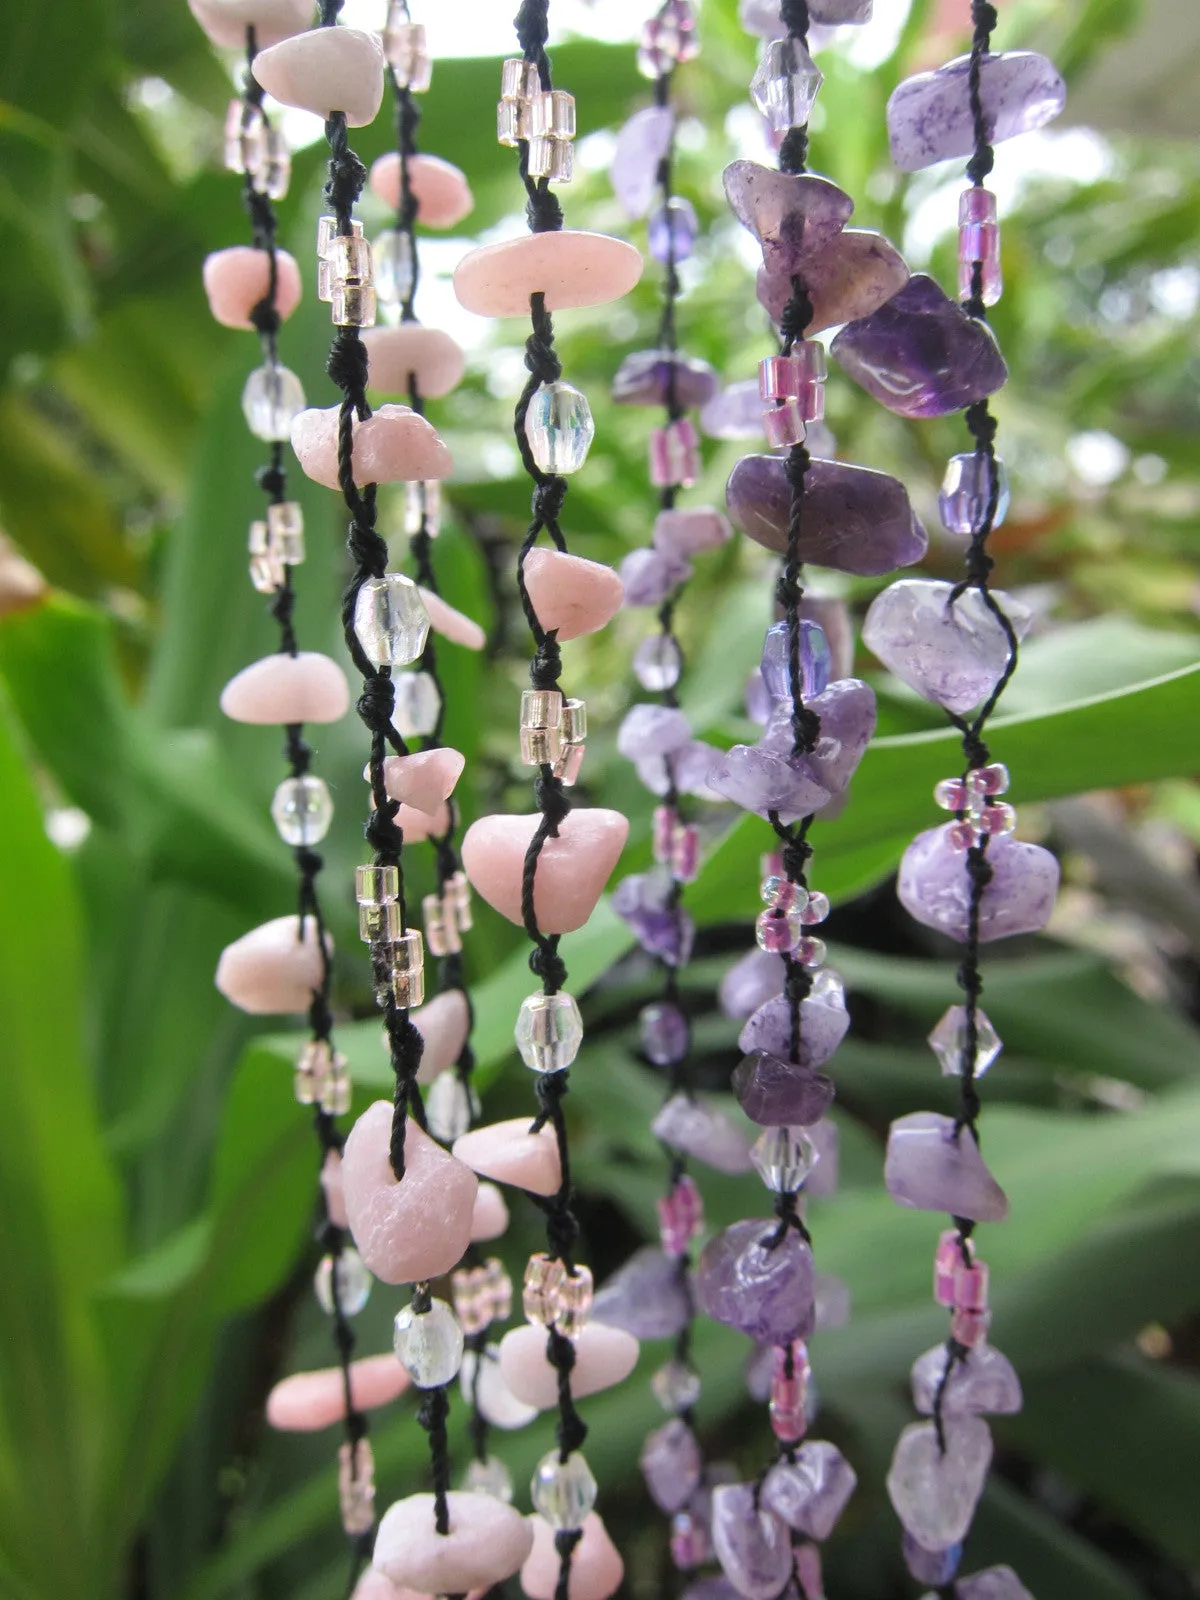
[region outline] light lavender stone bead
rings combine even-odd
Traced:
[[[729,384],[718,392],[702,409],[699,416],[700,429],[709,437],[726,440],[759,439],[764,438],[763,405],[757,378]]]
[[[775,1600],[788,1583],[792,1568],[791,1534],[783,1521],[768,1510],[754,1508],[755,1493],[752,1484],[730,1484],[718,1487],[713,1493],[712,1534],[717,1557],[726,1576],[743,1600]]]
[[[656,1138],[670,1147],[728,1175],[736,1175],[751,1170],[750,1141],[746,1131],[736,1125],[721,1113],[681,1093],[669,1099],[652,1120],[651,1130]]]
[[[782,993],[787,971],[781,956],[755,948],[736,962],[725,975],[719,986],[718,997],[722,1011],[728,1017],[739,1020],[745,1019],[767,1001]]]
[[[886,1189],[896,1202],[910,1208],[933,1211],[984,1222],[1002,1221],[1008,1216],[1008,1199],[984,1163],[979,1147],[968,1129],[957,1130],[954,1118],[930,1112],[916,1112],[893,1121],[889,1132],[884,1171]]]
[[[692,1314],[686,1275],[680,1269],[680,1263],[667,1257],[658,1246],[648,1245],[635,1252],[596,1292],[590,1314],[591,1320],[622,1329],[640,1340],[675,1338]]]
[[[706,1314],[762,1343],[780,1344],[812,1334],[815,1312],[813,1259],[810,1246],[790,1227],[778,1243],[770,1247],[780,1225],[773,1219],[752,1219],[733,1224],[712,1238],[701,1253],[696,1276],[697,1301]]]
[[[632,551],[623,559],[619,570],[623,589],[623,606],[628,607],[654,607],[659,605],[691,576],[693,569],[690,562],[681,557],[673,556],[653,547],[648,547]]]
[[[820,1542],[828,1538],[846,1506],[857,1482],[856,1474],[838,1448],[827,1441],[810,1441],[799,1447],[794,1462],[780,1461],[769,1471],[763,1484],[761,1503],[780,1517],[794,1530]]]
[[[969,157],[974,150],[974,126],[969,93],[970,55],[964,55],[931,72],[918,74],[902,82],[891,95],[886,111],[892,159],[901,170],[915,172],[943,160]],[[985,55],[981,61],[980,94],[989,141],[992,145],[1043,126],[1062,113],[1066,99],[1065,83],[1049,59],[1035,52],[1011,51]]]
[[[713,766],[707,782],[720,796],[765,818],[770,811],[777,811],[785,821],[812,813],[829,800],[831,794],[817,782],[805,758],[791,756],[763,746],[735,745]]]
[[[646,215],[656,195],[658,165],[670,145],[674,118],[669,107],[652,106],[635,113],[618,132],[610,173],[614,191],[623,208],[632,219]]]
[[[1024,1586],[1011,1568],[1000,1565],[958,1579],[955,1585],[955,1600],[1033,1600],[1033,1596]]]
[[[1044,929],[1053,911],[1061,873],[1055,856],[1040,846],[1000,834],[991,838],[985,855],[993,877],[984,889],[980,904],[979,937],[982,943]],[[914,919],[961,943],[968,937],[970,887],[964,853],[951,844],[952,823],[919,833],[906,850],[901,862],[897,887],[899,901]]]
[[[812,174],[792,175],[745,159],[727,165],[722,178],[727,198],[736,218],[757,238],[763,248],[764,264],[772,271],[792,273],[839,234],[853,214],[853,200],[832,181]]]
[[[647,1436],[640,1457],[640,1466],[651,1498],[659,1509],[669,1515],[682,1510],[700,1486],[702,1475],[702,1459],[699,1444],[690,1427],[680,1418],[674,1418]]]
[[[804,759],[811,776],[831,795],[844,793],[867,748],[876,724],[876,703],[874,693],[868,685],[857,679],[839,679],[823,692],[804,703],[820,718],[820,733],[816,746]],[[785,754],[790,752],[793,739],[790,704],[776,702],[766,724],[758,748]]]
[[[1022,1409],[1023,1398],[1019,1378],[1011,1363],[1001,1352],[985,1342],[973,1348],[965,1358],[954,1362],[942,1393],[941,1411],[944,1416],[999,1414],[1016,1414]],[[910,1373],[914,1408],[923,1415],[932,1415],[938,1389],[946,1370],[947,1351],[944,1344],[930,1349],[917,1358]]]
[[[820,1067],[832,1057],[847,1032],[850,1018],[844,1006],[831,995],[810,996],[801,1002],[799,1066],[810,1068]],[[789,1055],[791,1028],[790,1006],[785,996],[781,994],[760,1006],[746,1022],[739,1036],[738,1046],[745,1053],[764,1051],[782,1057]]]
[[[983,1488],[993,1454],[990,1430],[979,1417],[947,1419],[944,1425],[945,1453],[941,1449],[934,1423],[910,1424],[900,1435],[887,1479],[888,1493],[898,1517],[911,1536],[926,1550],[945,1549],[959,1542],[968,1530]]]
[[[683,712],[673,708],[647,703],[634,705],[622,721],[617,737],[617,747],[620,754],[631,761],[654,755],[664,756],[671,753],[689,741],[691,733],[687,718]]]
[[[843,24],[862,24],[871,20],[874,0],[809,0],[810,22],[818,26],[835,26]],[[780,0],[739,0],[739,21],[744,30],[759,37],[768,39],[781,37],[787,32],[780,16]],[[810,45],[815,48],[815,42],[810,38]]]

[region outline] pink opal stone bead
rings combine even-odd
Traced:
[[[465,354],[457,342],[443,330],[414,323],[404,323],[397,326],[378,326],[361,330],[361,337],[368,354],[368,386],[374,390],[408,396],[414,377],[420,394],[426,399],[443,397],[459,385],[465,368]]]
[[[444,159],[426,154],[418,154],[409,158],[409,175],[411,190],[417,202],[417,222],[432,229],[448,229],[465,219],[473,208],[473,197],[467,178],[459,168]],[[400,159],[397,152],[389,152],[376,160],[371,167],[368,180],[370,188],[389,209],[397,210],[400,199]]]
[[[384,404],[365,420],[354,424],[352,462],[355,481],[358,485],[447,478],[454,468],[449,450],[429,422],[405,405]],[[305,409],[292,422],[290,443],[306,476],[328,488],[338,489],[338,407]]]
[[[233,1004],[250,1015],[304,1014],[322,980],[322,964],[314,918],[305,918],[301,938],[301,920],[296,914],[277,918],[256,927],[225,948],[219,959],[215,976],[215,987]],[[333,940],[327,931],[325,938],[327,949],[332,956]]]
[[[558,836],[547,840],[538,861],[534,889],[534,905],[539,927],[547,934],[572,932],[583,926],[591,915],[619,858],[628,834],[628,820],[615,810],[582,808],[572,811],[560,826]],[[540,815],[491,815],[473,822],[462,842],[462,862],[470,883],[489,904],[515,924],[522,925],[521,890],[525,853],[540,822]]]
[[[336,111],[344,112],[349,128],[370,125],[379,111],[383,97],[385,61],[379,34],[344,26],[313,28],[260,51],[254,58],[254,76],[264,89],[282,104],[307,110],[326,120]]]
[[[628,1377],[637,1363],[640,1343],[630,1332],[598,1322],[588,1322],[574,1340],[576,1359],[571,1375],[571,1393],[578,1399],[614,1387]],[[546,1357],[547,1336],[545,1328],[530,1323],[509,1330],[500,1343],[500,1370],[515,1398],[542,1411],[552,1409],[557,1403],[557,1371]]]
[[[232,720],[253,725],[287,725],[301,723],[331,723],[339,720],[350,710],[350,688],[342,668],[332,659],[318,652],[301,652],[294,656],[279,652],[246,666],[227,683],[220,696],[220,710]]]
[[[235,246],[211,253],[206,257],[202,271],[203,286],[213,318],[224,327],[248,330],[252,328],[251,312],[268,294],[270,287],[270,266],[268,252],[249,246]],[[288,252],[280,250],[276,252],[277,275],[275,309],[285,322],[298,306],[303,291],[298,263]]]
[[[481,1182],[478,1190],[473,1214],[471,1236],[473,1243],[487,1242],[503,1236],[509,1226],[510,1214],[502,1193],[493,1183]]]
[[[213,44],[219,48],[245,50],[247,27],[253,24],[259,48],[268,46],[308,28],[312,20],[313,8],[309,0],[188,0],[190,10]]]
[[[338,1228],[348,1228],[348,1218],[346,1214],[341,1155],[338,1150],[328,1150],[319,1177],[329,1221]]]
[[[389,1161],[393,1110],[390,1101],[376,1101],[356,1122],[347,1139],[343,1156],[343,1181],[349,1225],[357,1249],[372,1274],[390,1284],[410,1283],[441,1276],[458,1264],[470,1242],[471,1221],[478,1184],[474,1173],[410,1120],[405,1131],[405,1173],[398,1182]]]
[[[418,586],[432,629],[450,642],[472,650],[482,650],[486,642],[486,635],[482,627],[472,619],[448,604],[441,596],[428,589]]]
[[[346,1415],[344,1380],[340,1366],[316,1371],[295,1374],[274,1385],[267,1399],[266,1415],[269,1425],[280,1431],[317,1431],[344,1419]],[[411,1385],[408,1374],[391,1352],[354,1361],[350,1367],[350,1388],[355,1411],[368,1411],[391,1403]]]
[[[458,1594],[491,1587],[514,1575],[528,1558],[533,1544],[533,1529],[517,1509],[488,1495],[452,1490],[447,1496],[450,1529],[445,1536],[436,1532],[433,1494],[415,1494],[390,1506],[380,1521],[372,1563],[394,1583],[427,1595]]]
[[[443,746],[402,756],[386,757],[384,764],[384,781],[389,795],[430,816],[436,816],[443,803],[450,797],[465,767],[465,755],[451,747]]]
[[[431,1083],[440,1073],[458,1060],[470,1029],[470,1014],[466,999],[461,989],[449,989],[434,996],[421,1007],[410,1013],[413,1024],[421,1034],[424,1044],[417,1081],[424,1086]]]
[[[473,1129],[456,1140],[452,1148],[454,1156],[481,1177],[523,1189],[533,1194],[548,1196],[555,1194],[561,1186],[562,1173],[554,1130],[547,1125],[532,1133],[530,1119],[522,1117]]]
[[[607,1600],[620,1587],[624,1574],[624,1564],[599,1515],[591,1511],[583,1523],[582,1536],[572,1553],[567,1589],[567,1600]],[[521,1588],[529,1600],[555,1600],[561,1563],[555,1544],[555,1530],[541,1516],[531,1516],[529,1521],[533,1529],[532,1551],[520,1571]]]
[[[608,303],[626,295],[640,279],[643,263],[639,251],[625,241],[592,232],[564,229],[556,231],[528,234],[472,250],[460,262],[454,274],[454,290],[460,304],[469,311],[490,317],[529,316],[531,295],[543,293],[547,310],[553,312]]]
[[[533,549],[526,558],[523,569],[525,583],[531,603],[541,625],[547,632],[556,631],[560,642],[595,632],[604,627],[621,608],[624,592],[620,575],[609,566],[555,550]]]

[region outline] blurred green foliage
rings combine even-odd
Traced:
[[[268,1436],[262,1398],[281,1369],[328,1361],[327,1329],[306,1296],[315,1147],[288,1085],[293,1038],[254,1030],[215,994],[210,977],[222,945],[292,903],[291,870],[266,816],[281,760],[270,739],[218,718],[219,686],[275,637],[243,570],[257,458],[237,405],[253,344],[212,327],[198,284],[203,254],[246,237],[235,181],[217,167],[228,80],[182,5],[90,0],[38,8],[18,0],[0,61],[0,186],[11,243],[0,260],[0,520],[55,593],[0,623],[0,827],[8,867],[0,908],[0,1007],[6,1021],[5,1136],[0,1151],[0,1593],[16,1600],[329,1596],[345,1582],[328,1438]],[[1143,868],[1134,962],[1127,947],[1036,939],[990,954],[986,1006],[1007,1047],[988,1083],[987,1156],[1013,1197],[1013,1224],[990,1238],[999,1340],[1026,1376],[1028,1409],[998,1426],[999,1464],[972,1536],[968,1565],[1008,1559],[1042,1600],[1177,1600],[1200,1565],[1194,1494],[1200,1468],[1200,1047],[1185,1004],[1194,981],[1195,889]],[[1110,842],[1138,862],[1133,824],[1157,816],[1194,841],[1200,814],[1189,775],[1196,722],[1197,331],[1200,207],[1193,151],[1133,138],[1107,142],[1094,178],[1043,165],[1023,183],[1003,233],[1008,291],[994,318],[1013,376],[997,405],[1016,503],[995,544],[1003,583],[1037,586],[1055,620],[1029,647],[995,734],[1029,825],[1058,826],[1035,802],[1120,789]],[[955,750],[932,710],[878,677],[882,728],[841,818],[816,830],[816,882],[838,902],[835,960],[849,984],[854,1027],[838,1061],[844,1192],[813,1210],[818,1258],[852,1287],[854,1321],[814,1347],[827,1429],[852,1454],[862,1486],[829,1553],[829,1593],[851,1600],[907,1593],[881,1477],[906,1409],[906,1366],[941,1330],[927,1293],[931,1220],[892,1207],[880,1187],[881,1138],[889,1116],[945,1100],[922,1037],[953,994],[953,957],[899,918],[885,883]],[[508,560],[528,493],[498,442],[518,379],[503,326],[472,360],[468,383],[436,412],[460,465],[437,561],[450,599],[493,625],[487,660],[446,651],[451,741],[468,755],[465,813],[528,803],[510,746],[522,658]],[[633,1058],[631,1019],[654,983],[605,905],[566,947],[575,992],[588,991],[589,1040],[570,1107],[585,1222],[598,1268],[651,1233],[662,1158],[647,1129],[661,1088]],[[707,229],[679,314],[685,343],[732,379],[750,375],[768,340],[718,181],[753,60],[729,0],[708,0],[703,61],[679,82],[687,113],[678,172]],[[601,395],[622,353],[653,338],[655,271],[623,307],[559,319],[565,371],[591,393],[599,436],[567,509],[573,549],[613,561],[648,534],[644,416],[606,407]],[[946,51],[925,38],[933,7],[918,0],[893,54],[870,71],[829,53],[814,162],[859,198],[858,219],[911,243],[941,176],[899,183],[888,166],[882,108],[899,76]],[[739,544],[705,563],[680,614],[696,730],[721,743],[743,732],[738,687],[757,654],[770,586],[762,553]],[[354,720],[320,732],[319,763],[339,801],[324,891],[339,945],[337,999],[362,1101],[388,1088],[388,1073],[350,915],[362,742]],[[736,1033],[711,999],[723,962],[745,945],[764,828],[744,819],[721,835],[689,903],[702,927],[701,957],[684,977],[706,1083],[724,1084]],[[663,1531],[631,1470],[647,1422],[649,1350],[631,1383],[586,1405],[592,1459],[637,1597],[667,1592]],[[482,230],[515,209],[514,164],[490,135],[495,61],[443,62],[423,108],[421,144],[470,171]],[[588,685],[593,725],[585,793],[634,816],[628,865],[647,860],[647,805],[612,748],[641,617],[568,649],[569,678]],[[516,1115],[529,1085],[511,1059],[511,1019],[529,981],[517,933],[482,907],[469,950],[489,1111]],[[901,424],[834,376],[829,418],[846,457],[900,473],[927,512],[958,423]],[[1043,42],[1076,75],[1097,50],[1118,49],[1138,7],[1104,0],[1027,0],[1004,17],[1008,38]],[[763,1419],[744,1401],[740,1340],[700,1327],[705,1444],[755,1470],[766,1446]],[[306,645],[338,651],[334,598],[344,569],[337,504],[294,475],[310,532],[298,616]],[[646,93],[627,49],[578,41],[556,52],[557,76],[578,96],[582,135],[615,125]],[[422,1482],[424,1438],[404,1404],[374,1434],[383,1502]],[[318,145],[300,151],[282,230],[306,275],[322,168]],[[311,298],[283,333],[283,356],[322,405],[327,319]],[[599,164],[585,160],[569,220],[625,232]],[[705,1187],[715,1225],[762,1205],[755,1182],[716,1180]],[[364,1350],[385,1347],[394,1297],[379,1289],[360,1323]],[[548,1440],[542,1423],[505,1443],[518,1482]],[[1114,912],[1103,858],[1081,875],[1102,930]],[[696,498],[717,501],[736,450],[713,448]],[[91,826],[69,851],[46,834],[70,807]],[[516,1269],[538,1226],[520,1207],[506,1248]],[[1080,472],[1088,434],[1117,466],[1102,482]],[[355,141],[368,160],[388,145],[384,118]],[[950,281],[954,243],[939,237],[930,268]],[[934,540],[927,570],[953,572],[957,552]],[[860,606],[878,585],[854,580],[840,590]],[[1150,964],[1159,990],[1125,981]]]

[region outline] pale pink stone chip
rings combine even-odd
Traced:
[[[349,1226],[346,1212],[342,1171],[342,1158],[339,1151],[331,1149],[327,1151],[322,1167],[319,1180],[323,1191],[326,1210],[329,1220],[334,1226],[344,1229]]]
[[[457,342],[443,330],[411,322],[392,326],[378,326],[363,330],[361,336],[368,355],[368,384],[370,388],[387,393],[409,395],[411,379],[415,378],[419,393],[426,399],[443,397],[459,385],[465,368],[465,354]]]
[[[486,642],[486,634],[480,625],[450,605],[438,595],[425,588],[418,586],[434,631],[451,642],[472,650],[481,650]]]
[[[410,1014],[413,1024],[421,1034],[424,1044],[417,1081],[423,1085],[429,1084],[444,1070],[457,1062],[469,1032],[470,1014],[465,996],[461,989],[449,989],[436,995]]]
[[[394,819],[395,823],[403,831],[406,843],[423,842],[434,836],[445,836],[450,824],[450,809],[444,802],[431,814],[402,803]]]
[[[359,1578],[351,1596],[351,1600],[410,1600],[414,1592],[399,1588],[380,1570],[372,1566],[365,1569]]]
[[[205,259],[202,271],[203,284],[211,313],[216,321],[227,328],[252,329],[250,313],[270,291],[270,269],[268,252],[249,246],[235,246],[210,253]],[[300,302],[302,290],[300,271],[296,260],[286,251],[276,251],[277,279],[274,305],[281,319],[287,321]]]
[[[257,46],[262,48],[309,28],[313,15],[312,0],[188,0],[190,10],[213,44],[220,48],[246,50],[247,26],[254,25]]]
[[[628,834],[628,820],[615,810],[583,808],[571,812],[560,825],[558,837],[548,838],[539,857],[534,886],[534,904],[540,930],[548,934],[572,932],[586,924],[619,858]],[[525,853],[541,818],[537,815],[495,815],[476,820],[462,840],[462,863],[470,882],[490,905],[514,923],[522,925],[521,890]]]
[[[452,793],[465,767],[465,756],[453,748],[443,746],[402,756],[388,756],[384,763],[385,784],[389,795],[432,817]]]
[[[517,1509],[491,1496],[452,1490],[447,1496],[449,1533],[441,1536],[435,1531],[433,1494],[417,1494],[395,1503],[385,1512],[378,1529],[372,1562],[394,1582],[411,1588],[424,1595],[460,1594],[475,1588],[486,1588],[504,1581],[519,1570],[532,1549],[533,1531]]]
[[[481,1177],[523,1189],[545,1197],[556,1193],[562,1182],[562,1173],[554,1129],[547,1124],[534,1134],[527,1116],[477,1128],[461,1136],[452,1146],[453,1154]]]
[[[635,247],[625,241],[592,232],[564,229],[556,231],[527,234],[472,250],[460,261],[453,278],[454,291],[462,307],[487,317],[529,316],[531,295],[543,293],[548,312],[604,304],[623,297],[637,284],[642,272],[642,257]]]
[[[430,422],[403,404],[384,404],[364,421],[355,422],[353,430],[353,472],[357,485],[448,478],[454,466],[449,451]],[[338,489],[338,406],[325,409],[311,408],[299,413],[292,423],[291,444],[305,475],[328,488]]]
[[[571,1394],[577,1398],[600,1392],[624,1381],[637,1365],[639,1341],[627,1331],[596,1322],[589,1322],[575,1339],[575,1361],[571,1375]],[[557,1403],[557,1371],[546,1357],[547,1336],[544,1327],[526,1323],[507,1332],[500,1345],[500,1370],[511,1391],[521,1401],[540,1410],[552,1409]]]
[[[324,973],[314,918],[305,918],[301,939],[301,920],[296,914],[273,919],[249,931],[222,951],[215,974],[215,986],[234,1005],[251,1015],[306,1013]],[[331,955],[333,950],[332,935],[325,933],[326,948]]]
[[[417,203],[417,222],[433,229],[449,229],[470,214],[474,203],[468,180],[460,169],[442,158],[425,154],[418,154],[409,158],[409,176],[411,188]],[[376,159],[371,168],[368,181],[371,189],[390,210],[397,210],[400,200],[400,159],[398,153],[390,152]]]
[[[472,1242],[478,1243],[490,1241],[503,1236],[509,1226],[510,1214],[502,1193],[493,1183],[481,1182],[478,1190],[472,1222]]]
[[[344,1380],[340,1366],[295,1374],[276,1384],[267,1398],[266,1417],[271,1426],[282,1431],[317,1431],[342,1420],[346,1417]],[[350,1367],[350,1386],[354,1408],[358,1411],[371,1410],[392,1402],[410,1386],[410,1379],[404,1368],[391,1352],[354,1361]]]
[[[336,110],[345,114],[348,127],[362,127],[372,122],[381,107],[384,85],[384,54],[379,34],[339,25],[313,28],[260,51],[254,59],[254,76],[262,87],[282,104],[307,110],[327,120]]]
[[[591,1511],[584,1521],[581,1538],[572,1552],[567,1589],[568,1600],[607,1600],[621,1584],[624,1574],[624,1564],[599,1515]],[[533,1527],[533,1547],[520,1573],[521,1588],[529,1600],[555,1600],[561,1564],[555,1541],[555,1529],[541,1517],[534,1515],[528,1518]]]
[[[597,631],[605,626],[621,608],[624,592],[620,575],[609,566],[555,550],[534,548],[525,559],[523,570],[527,592],[541,626],[547,631],[556,630],[559,641],[566,641]]]
[[[233,720],[253,725],[287,725],[303,723],[331,723],[346,715],[350,705],[349,686],[341,666],[320,652],[299,652],[295,657],[282,652],[260,659],[241,670],[223,689],[219,701],[221,711]]]
[[[343,1183],[350,1230],[358,1250],[371,1272],[389,1284],[409,1283],[442,1276],[456,1266],[469,1245],[477,1181],[474,1173],[410,1120],[405,1130],[404,1177],[398,1182],[389,1161],[393,1110],[390,1101],[375,1101],[356,1122],[346,1141],[343,1156]]]

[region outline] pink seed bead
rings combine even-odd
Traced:
[[[1015,809],[1006,803],[990,804],[984,807],[980,821],[981,830],[991,835],[1010,835],[1015,829],[1017,817]]]
[[[682,1570],[690,1570],[701,1565],[708,1559],[710,1552],[710,1543],[703,1524],[686,1512],[680,1512],[673,1518],[670,1545],[672,1559],[676,1567]]]
[[[808,900],[801,913],[801,920],[804,925],[809,926],[818,925],[828,917],[830,910],[830,903],[827,896],[819,891],[810,891]]]
[[[825,412],[825,386],[823,381],[815,381],[806,385],[795,401],[806,423],[823,421]]]
[[[791,354],[768,357],[759,362],[759,393],[764,401],[802,398],[809,387],[823,383],[826,376],[826,361],[824,348],[818,341],[802,341],[794,346]]]
[[[773,1376],[771,1391],[771,1404],[781,1411],[803,1411],[806,1387],[799,1377],[788,1378],[779,1373]]]
[[[950,1308],[955,1304],[955,1280],[957,1272],[965,1270],[960,1239],[956,1229],[942,1231],[937,1244],[934,1259],[934,1297],[937,1304]]]
[[[960,226],[972,223],[996,222],[998,216],[996,196],[984,187],[974,185],[960,193],[958,218]]]
[[[664,427],[652,430],[649,451],[651,482],[658,487],[689,487],[696,481],[700,470],[698,434],[690,418],[684,417],[671,422]]]
[[[698,873],[699,861],[699,831],[694,825],[685,825],[678,830],[675,836],[671,857],[673,873],[677,880],[689,883],[695,880]]]
[[[811,1369],[806,1345],[803,1340],[797,1339],[789,1345],[776,1346],[773,1351],[773,1373],[786,1375],[789,1357],[794,1374],[806,1384],[811,1374]]]
[[[773,1399],[768,1407],[771,1426],[776,1437],[786,1442],[802,1439],[807,1431],[807,1419],[803,1410],[791,1411],[781,1409]]]
[[[763,430],[770,445],[774,448],[788,447],[803,442],[805,437],[805,421],[798,402],[790,400],[763,411]]]
[[[678,1179],[673,1190],[681,1219],[688,1227],[693,1236],[703,1230],[704,1222],[703,1200],[699,1188],[691,1177],[685,1174]]]
[[[992,763],[984,767],[973,770],[972,776],[982,793],[993,796],[1005,793],[1010,786],[1010,775],[1005,765],[1001,763]]]
[[[955,1309],[951,1315],[951,1337],[958,1343],[968,1348],[975,1348],[985,1340],[992,1316],[990,1310]]]
[[[967,786],[962,780],[953,778],[940,781],[934,788],[934,799],[938,806],[948,811],[955,812],[966,809],[968,799]]]
[[[756,921],[756,938],[761,948],[769,953],[783,954],[794,950],[799,941],[799,916],[794,912],[781,914],[773,910],[761,912]]]
[[[818,938],[810,936],[805,936],[798,941],[794,952],[797,960],[806,967],[813,968],[819,966],[824,962],[827,952],[827,948],[824,941]],[[801,920],[804,912],[800,912]]]
[[[778,852],[766,852],[760,856],[760,877],[767,878],[783,875],[782,855]]]
[[[785,912],[798,902],[799,896],[799,886],[791,880],[779,875],[774,875],[765,879],[760,887],[760,893],[764,902],[772,909]]]
[[[948,841],[953,849],[964,852],[969,850],[977,843],[977,834],[973,824],[967,821],[962,821],[950,825],[947,836]]]
[[[663,865],[671,860],[674,835],[678,820],[677,812],[673,808],[665,806],[659,806],[654,809],[653,818],[653,852],[655,861]]]
[[[954,1279],[954,1306],[956,1310],[979,1311],[986,1309],[988,1302],[989,1270],[985,1262],[978,1261],[968,1268],[960,1265]]]

